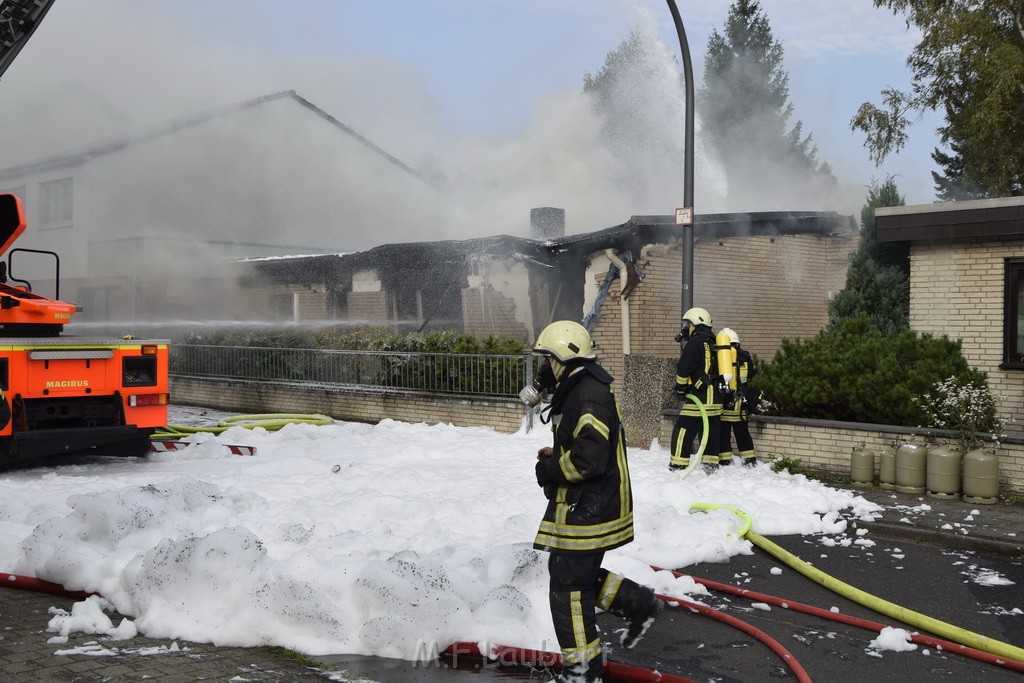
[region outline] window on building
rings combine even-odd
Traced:
[[[1024,259],[1007,259],[1005,270],[1005,291],[1004,298],[1005,304],[1004,327],[1004,354],[1002,367],[1024,369]]]
[[[73,215],[73,186],[72,177],[40,184],[39,203],[39,228],[69,227],[72,223]]]

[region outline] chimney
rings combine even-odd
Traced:
[[[532,208],[530,212],[531,232],[531,238],[542,240],[560,238],[565,236],[565,209],[549,207]]]

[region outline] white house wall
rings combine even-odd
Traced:
[[[30,226],[36,221],[39,183],[72,176],[74,184],[74,221],[71,227],[43,231],[31,228],[18,246],[61,251],[63,277],[87,277],[87,243],[127,237],[175,238],[232,243],[239,246],[277,244],[285,251],[353,251],[384,243],[445,237],[443,200],[439,191],[290,97],[283,97],[101,155],[79,165],[0,181],[0,188],[25,187]],[[202,254],[192,252],[188,258],[202,258]]]

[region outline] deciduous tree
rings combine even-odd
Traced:
[[[933,174],[939,199],[951,200],[1024,194],[1024,4],[1019,0],[874,0],[876,7],[884,7],[906,16],[907,23],[922,30],[922,38],[906,61],[913,75],[911,88],[905,92],[890,88],[883,90],[881,106],[864,102],[851,121],[851,128],[865,132],[869,157],[878,164],[905,145],[911,114],[929,109],[944,111],[945,123],[937,130],[949,153],[936,149],[932,156],[943,172]]]

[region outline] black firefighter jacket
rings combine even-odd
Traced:
[[[539,459],[537,466],[537,477],[548,498],[548,505],[534,542],[534,548],[553,552],[580,553],[605,551],[628,543],[633,539],[633,509],[625,440],[615,399],[609,387],[613,378],[596,363],[587,362],[559,384],[552,399],[551,412],[554,436],[554,457]]]
[[[706,413],[710,416],[720,415],[722,411],[722,395],[716,383],[718,373],[714,334],[709,326],[699,324],[682,348],[676,371],[676,394],[684,398],[680,415],[699,416],[700,412],[696,404],[685,396],[691,394],[697,397],[704,406]]]

